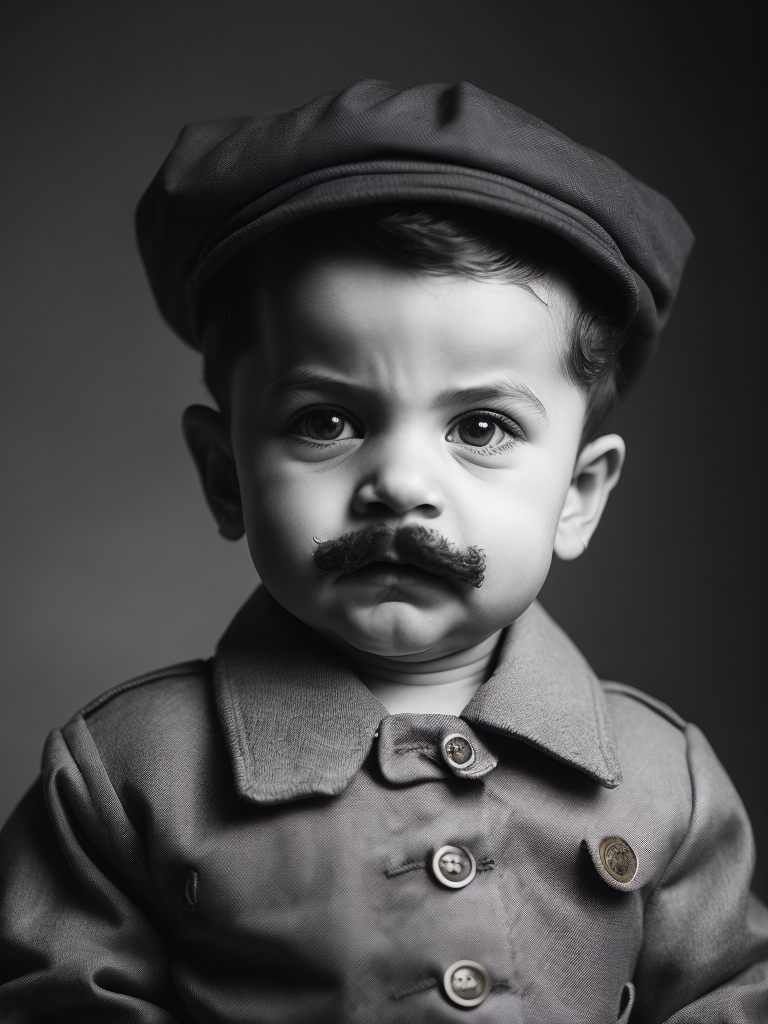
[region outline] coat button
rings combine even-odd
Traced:
[[[437,881],[446,887],[457,889],[465,887],[474,879],[476,872],[476,862],[470,851],[463,847],[450,845],[446,845],[436,850],[432,859],[432,871]]]
[[[455,733],[447,736],[442,740],[441,751],[443,758],[452,769],[465,769],[471,766],[475,760],[475,752],[469,740],[461,734]]]
[[[615,881],[626,884],[632,881],[637,871],[638,862],[636,855],[631,847],[625,840],[615,836],[605,838],[600,842],[599,853],[602,864],[606,871]]]
[[[469,960],[462,960],[452,964],[445,972],[443,982],[444,991],[450,1000],[459,1006],[468,1008],[480,1005],[487,998],[491,988],[491,979],[485,968],[479,963]]]

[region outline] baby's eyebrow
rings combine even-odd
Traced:
[[[500,380],[468,388],[444,390],[434,397],[432,404],[435,408],[442,405],[480,405],[497,400],[512,400],[518,403],[522,403],[529,407],[532,412],[545,420],[549,419],[545,407],[535,394],[524,384],[511,380]]]
[[[524,404],[535,414],[547,421],[547,414],[544,406],[535,394],[524,384],[511,380],[503,379],[467,388],[457,389],[445,389],[434,396],[430,405],[434,408],[449,405],[480,405],[498,400],[510,400]],[[287,398],[305,390],[318,390],[342,396],[354,393],[375,397],[374,389],[342,380],[321,371],[301,368],[291,371],[265,389],[263,398]]]
[[[288,398],[302,391],[313,390],[319,390],[341,395],[357,390],[365,391],[369,389],[361,388],[320,371],[299,368],[289,372],[264,389],[263,398]]]

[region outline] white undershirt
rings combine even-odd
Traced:
[[[365,652],[351,654],[347,646],[344,651],[344,658],[370,691],[386,708],[391,714],[449,714],[458,716],[493,670],[497,648],[503,631],[500,630],[479,643],[455,653],[427,661],[405,662]]]

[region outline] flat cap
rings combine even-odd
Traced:
[[[419,85],[402,91],[383,81],[366,80],[291,110],[191,124],[185,128],[137,207],[138,243],[157,304],[170,326],[189,344],[200,348],[197,311],[203,290],[214,274],[238,251],[278,227],[313,214],[351,207],[402,201],[459,204],[536,225],[561,236],[614,280],[625,310],[627,341],[621,360],[625,380],[630,381],[645,364],[668,317],[693,240],[691,230],[671,202],[606,157],[576,143],[531,114],[468,83]]]

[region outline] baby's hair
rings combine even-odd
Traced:
[[[297,261],[322,252],[364,246],[382,251],[396,262],[424,273],[442,276],[456,274],[479,279],[495,279],[528,286],[555,276],[563,277],[576,292],[580,307],[570,312],[568,345],[562,354],[562,369],[569,379],[589,395],[581,443],[590,441],[617,402],[619,374],[618,351],[626,337],[613,282],[562,239],[542,229],[459,206],[402,203],[350,209],[306,218],[275,231],[238,253],[210,283],[200,317],[205,383],[223,412],[228,415],[230,376],[237,358],[255,338],[253,323],[248,330],[243,313],[247,307],[244,288],[260,278],[266,282]]]

